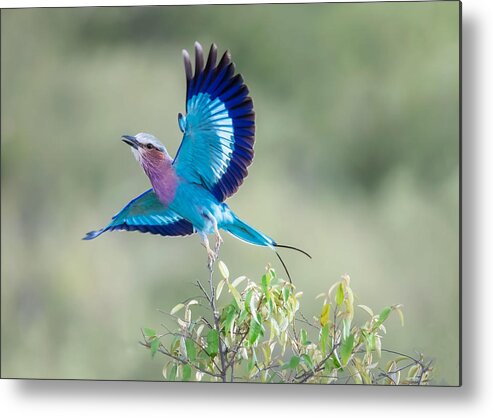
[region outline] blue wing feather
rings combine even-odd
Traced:
[[[145,233],[157,234],[165,236],[182,236],[189,235],[195,232],[192,224],[171,210],[164,207],[155,194],[152,188],[145,192],[129,202],[120,212],[113,216],[112,220],[106,227],[99,230],[90,232],[82,239],[90,240],[95,238],[107,231],[119,230],[134,231],[139,231]]]
[[[202,48],[197,42],[195,48],[195,70],[193,74],[189,54],[184,50],[185,68],[187,77],[186,124],[180,122],[180,126],[185,132],[173,164],[178,174],[188,181],[203,185],[221,202],[236,192],[246,176],[254,155],[255,116],[252,99],[241,75],[236,73],[229,52],[225,53],[216,66],[217,49],[215,45],[211,46],[205,69]]]

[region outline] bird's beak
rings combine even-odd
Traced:
[[[123,135],[122,137],[122,141],[134,148],[136,149],[138,148],[140,144],[138,140],[133,136],[127,135]]]

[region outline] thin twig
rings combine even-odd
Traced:
[[[317,326],[310,322],[309,321],[301,311],[298,311],[299,315],[303,318],[302,319],[296,318],[294,319],[299,322],[304,323],[309,326],[316,329],[318,331],[320,331],[320,327]]]
[[[209,264],[209,271],[210,273],[209,278],[210,290],[209,301],[212,309],[214,322],[214,327],[218,334],[219,344],[219,350],[221,366],[220,370],[220,376],[223,382],[227,381],[226,375],[227,369],[225,355],[225,345],[220,335],[219,318],[219,313],[216,306],[215,296],[215,292],[213,280],[213,271],[214,263]],[[198,282],[201,289],[207,295],[200,282]]]
[[[235,350],[231,350],[232,354],[233,353],[232,357],[226,366],[226,368],[231,367],[234,365],[234,361],[236,356],[238,352],[238,348],[241,347],[244,340],[248,334],[248,332],[244,332],[246,333],[243,333],[242,337]]]
[[[205,289],[204,288],[200,281],[197,281],[196,284],[198,286],[205,296],[209,303],[211,303],[211,300],[209,295]]]
[[[179,362],[185,365],[189,365],[194,368],[203,373],[211,376],[217,378],[221,378],[221,376],[201,368],[179,357],[172,354],[168,351],[164,349],[159,348],[157,351],[169,357],[174,360]],[[150,349],[150,345],[146,343],[139,341],[140,344]]]
[[[307,381],[308,379],[312,377],[317,373],[322,370],[325,365],[325,363],[330,357],[334,352],[338,345],[337,343],[328,354],[311,370],[306,371],[306,372],[299,376],[295,376],[294,378],[295,380],[300,379],[302,379],[297,382],[299,383],[303,383]]]

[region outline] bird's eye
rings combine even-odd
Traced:
[[[147,149],[153,149],[154,148],[152,144],[150,143],[149,142],[146,146]]]

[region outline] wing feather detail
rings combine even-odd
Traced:
[[[241,75],[235,73],[235,66],[227,50],[216,65],[217,47],[213,44],[210,49],[209,54],[204,67],[204,54],[200,44],[195,43],[195,67],[193,72],[191,58],[187,51],[183,51],[186,79],[187,79],[186,116],[179,117],[179,126],[184,132],[183,140],[173,163],[179,176],[191,182],[203,185],[221,202],[236,192],[248,174],[248,169],[254,157],[255,125],[255,116],[252,99]]]
[[[82,239],[89,240],[95,238],[107,231],[121,230],[132,231],[139,231],[143,233],[159,234],[165,236],[183,236],[192,234],[195,232],[192,224],[173,211],[164,207],[152,189],[151,188],[128,203],[121,211],[114,215],[111,221],[106,227],[99,230],[90,232]]]

